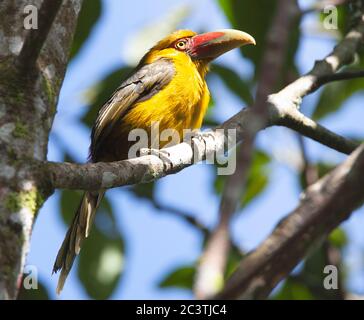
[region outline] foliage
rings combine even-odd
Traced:
[[[183,266],[176,269],[169,274],[160,282],[159,286],[160,288],[164,288],[175,287],[185,289],[192,290],[194,277],[195,277],[195,267],[193,266]]]
[[[319,99],[314,109],[313,118],[317,120],[321,119],[339,110],[345,106],[345,102],[356,93],[364,93],[363,79],[359,78],[345,81],[336,82],[329,84],[322,89]],[[343,36],[348,29],[349,24],[348,17],[349,9],[345,6],[340,6],[338,9],[338,22],[340,35]],[[364,66],[364,52],[362,52],[353,63],[351,67],[354,68],[358,68],[362,69]],[[325,14],[321,13],[320,18],[321,20],[325,18]]]
[[[230,91],[237,95],[245,104],[250,105],[253,103],[253,98],[251,94],[250,88],[248,83],[239,76],[234,70],[222,65],[218,64],[214,64],[211,68],[211,72],[216,75],[220,77]]]
[[[24,286],[21,286],[20,289],[17,299],[20,300],[49,300],[49,295],[48,291],[42,282],[38,278],[37,289],[25,289]],[[24,278],[27,275],[23,275]]]
[[[173,270],[162,279],[159,283],[159,287],[164,289],[173,288],[177,288],[189,290],[191,291],[193,289],[194,281],[196,274],[196,265],[194,264],[192,265],[180,266]],[[243,253],[239,252],[236,247],[232,248],[228,257],[224,280],[228,278],[237,267],[242,258],[242,254]]]
[[[102,4],[101,0],[95,0],[91,1],[83,1],[82,7],[79,16],[76,30],[74,38],[73,45],[71,49],[70,57],[71,59],[75,57],[88,39],[100,17],[102,12]]]
[[[255,150],[253,157],[251,166],[249,170],[247,178],[246,189],[241,199],[241,208],[247,206],[250,202],[256,198],[264,191],[268,184],[269,180],[269,170],[268,166],[270,162],[270,158],[269,155],[261,150]],[[221,195],[225,181],[226,181],[226,176],[217,175],[215,179],[215,183],[214,185],[216,193]]]
[[[242,55],[250,60],[255,65],[255,76],[259,75],[261,70],[261,64],[264,53],[266,49],[267,34],[269,30],[275,10],[277,1],[255,0],[238,1],[232,0],[218,0],[220,6],[229,20],[232,26],[236,29],[243,30],[251,34],[253,34],[257,44],[255,47],[245,47],[241,49]],[[287,50],[287,57],[285,65],[288,71],[295,70],[294,59],[296,50],[297,50],[300,37],[299,24],[299,20],[297,19],[295,27],[293,29]],[[255,15],[251,12],[259,12],[259,18]]]

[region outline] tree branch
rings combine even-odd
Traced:
[[[364,77],[364,70],[350,70],[348,71],[342,72],[325,76],[320,76],[320,77],[313,88],[311,92],[315,91],[322,86],[329,83],[337,81],[346,80],[350,80]]]
[[[304,179],[304,186],[306,187],[316,182],[319,178],[319,174],[317,166],[312,164],[309,160],[308,157],[305,142],[302,136],[298,134],[297,133],[297,138],[299,145],[301,153],[302,162],[301,171],[301,175]]]
[[[79,164],[48,162],[36,162],[35,166],[43,172],[44,183],[48,183],[54,188],[90,190],[99,190],[105,188],[112,188],[127,185],[150,182],[180,171],[207,158],[211,159],[216,153],[221,154],[225,151],[226,137],[221,130],[236,129],[237,142],[241,142],[251,124],[256,120],[254,112],[251,108],[246,108],[227,121],[223,125],[208,133],[200,133],[192,139],[192,146],[186,142],[164,149],[167,155],[162,159],[154,155],[149,155],[116,162]],[[281,125],[296,131],[338,151],[348,154],[357,147],[356,143],[332,132],[316,123],[302,114],[297,109],[281,112],[280,106],[270,103],[269,108],[270,115],[269,123],[256,123],[259,130],[275,125]],[[229,139],[231,148],[236,145]]]
[[[101,163],[80,165],[65,163],[42,163],[45,179],[51,182],[53,188],[58,188],[94,190],[138,183],[149,182],[177,172],[197,162],[214,156],[215,152],[222,154],[225,150],[226,141],[225,136],[219,129],[233,129],[236,133],[237,141],[229,140],[231,147],[235,146],[234,142],[240,142],[253,130],[258,131],[270,126],[279,125],[287,127],[337,151],[349,154],[354,150],[357,144],[323,127],[304,115],[298,110],[303,98],[314,90],[321,77],[325,78],[334,74],[343,66],[352,62],[356,53],[364,42],[364,15],[356,25],[325,59],[316,62],[314,68],[307,74],[299,78],[277,93],[269,95],[267,110],[268,118],[265,123],[257,118],[253,108],[246,108],[231,118],[210,134],[201,134],[193,139],[194,150],[186,142],[165,149],[169,156],[165,157],[164,161],[153,155],[111,163]]]
[[[186,212],[178,208],[168,205],[163,204],[152,198],[151,202],[155,209],[162,211],[167,212],[183,220],[188,224],[193,227],[202,232],[203,236],[205,237],[209,234],[209,230],[206,226],[196,219],[194,215]]]
[[[236,298],[249,299],[265,299],[271,291],[282,279],[288,275],[304,256],[314,247],[322,242],[329,234],[335,228],[350,216],[351,212],[363,204],[364,198],[363,186],[364,182],[364,145],[361,145],[346,161],[330,173],[308,188],[301,198],[301,202],[297,208],[279,224],[272,233],[257,249],[246,256],[237,270],[227,282],[225,288],[214,298],[221,299],[232,299]]]
[[[158,210],[171,214],[183,220],[192,227],[200,231],[205,239],[207,238],[210,233],[210,230],[202,223],[196,219],[194,215],[190,213],[184,211],[178,208],[168,205],[163,204],[159,202],[156,200],[152,200],[151,202],[154,207]],[[242,253],[242,249],[238,247],[235,243],[231,242],[232,249],[236,252]]]
[[[26,34],[24,43],[20,53],[17,59],[17,64],[20,70],[23,72],[30,69],[35,66],[37,59],[44,44],[57,14],[62,3],[62,0],[43,0],[38,16],[38,29],[30,29]]]
[[[349,154],[359,145],[355,142],[347,139],[327,129],[314,121],[300,112],[296,109],[290,109],[286,116],[282,117],[277,123],[279,125],[284,126],[293,130],[320,143],[345,154]]]

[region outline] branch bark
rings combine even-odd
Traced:
[[[329,234],[335,228],[350,216],[353,211],[364,203],[364,193],[362,187],[364,183],[364,145],[361,145],[344,163],[308,188],[301,198],[301,202],[295,210],[282,221],[278,225],[271,234],[257,249],[246,256],[236,271],[227,282],[223,290],[214,298],[219,299],[265,299],[275,286],[292,271],[292,270],[310,250],[320,244]]]
[[[321,76],[319,80],[316,85],[318,86],[314,88],[313,87],[312,92],[316,90],[320,87],[326,84],[337,81],[346,80],[350,80],[354,79],[363,78],[364,76],[364,70],[348,70],[346,71],[345,71],[330,75],[326,76]]]

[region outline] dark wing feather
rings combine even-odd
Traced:
[[[131,77],[124,81],[105,105],[100,110],[96,121],[92,131],[90,153],[92,159],[95,159],[99,147],[111,132],[114,126],[130,109],[135,103],[146,100],[153,96],[166,86],[172,79],[175,73],[175,70],[172,62],[165,59],[161,59],[156,62],[139,67]]]

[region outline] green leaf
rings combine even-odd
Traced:
[[[335,247],[340,249],[346,246],[348,242],[348,239],[346,234],[344,230],[340,228],[337,228],[331,232],[328,239],[329,239],[331,245],[335,246]]]
[[[334,169],[336,165],[330,163],[318,162],[320,163],[312,164],[311,165],[313,170],[317,170],[318,176],[319,179]],[[299,175],[301,189],[303,190],[307,188],[307,184],[306,179],[305,172],[301,171]]]
[[[81,121],[91,128],[97,117],[97,113],[101,108],[110,98],[120,85],[124,79],[126,79],[133,69],[129,67],[121,67],[111,73],[107,76],[95,86],[86,93],[86,98],[91,107],[89,109]]]
[[[313,300],[314,298],[308,287],[301,283],[290,278],[288,278],[283,285],[279,292],[275,295],[273,299],[278,300]]]
[[[21,286],[20,289],[17,299],[18,300],[49,300],[49,296],[48,291],[42,282],[38,280],[38,288],[36,289],[25,289],[24,286]],[[27,276],[26,273],[23,277]]]
[[[341,35],[345,35],[347,33],[349,21],[349,6],[347,5],[335,5],[336,8],[338,16],[337,23],[338,21],[338,29]],[[331,17],[332,17],[332,11],[325,12],[325,10],[321,10],[318,15],[320,22],[321,23],[322,23],[327,19]]]
[[[218,64],[214,64],[211,69],[211,72],[219,76],[224,83],[227,87],[229,89],[234,93],[244,102],[250,106],[253,102],[253,98],[250,91],[250,88],[247,82],[240,77],[235,71],[227,67]]]
[[[241,49],[242,54],[253,62],[258,70],[265,48],[265,44],[266,36],[271,24],[272,18],[273,17],[276,5],[276,1],[268,0],[245,0],[243,1],[228,0],[218,1],[225,14],[234,28],[247,32],[253,36],[257,42],[257,46],[247,46]]]
[[[247,179],[247,187],[243,198],[241,203],[242,207],[246,206],[248,204],[256,197],[263,192],[268,184],[269,178],[268,166],[270,162],[270,158],[267,154],[262,151],[256,150],[254,154],[252,163]]]
[[[202,127],[214,128],[220,124],[219,122],[215,120],[215,117],[214,110],[216,106],[216,100],[213,92],[210,92],[210,99],[208,108],[206,114],[204,118]]]
[[[98,230],[98,228],[94,228],[89,238],[85,241],[80,255],[78,267],[78,275],[89,296],[95,299],[108,299],[114,291],[120,280],[124,265],[124,246],[123,241],[120,235],[106,235]]]
[[[225,280],[227,279],[235,272],[243,258],[243,254],[237,250],[233,249],[235,248],[233,246],[231,250],[230,250],[228,259],[226,267],[225,276]]]
[[[333,300],[342,299],[342,290],[327,290],[323,285],[323,281],[326,275],[323,272],[326,265],[331,264],[330,255],[332,255],[334,251],[340,251],[340,247],[332,247],[333,243],[330,241],[325,241],[322,245],[308,255],[299,274],[293,276],[295,280],[304,285],[308,288],[316,300],[321,299],[328,299]],[[345,275],[344,272],[344,267],[338,259],[338,269],[339,283],[343,283]],[[335,235],[340,245],[344,243],[345,234],[344,236],[339,230]],[[338,252],[334,255],[342,255]]]
[[[235,25],[236,23],[235,18],[235,14],[234,14],[231,0],[218,0],[218,2],[221,8],[232,25]]]
[[[241,199],[241,208],[246,207],[249,203],[263,192],[268,184],[269,180],[269,173],[268,166],[270,162],[270,157],[264,152],[259,150],[255,150],[254,153],[251,166],[248,173],[246,187],[245,191]],[[214,187],[217,194],[222,194],[222,193],[226,179],[226,176],[220,176],[216,176]]]
[[[233,28],[241,30],[250,34],[255,38],[257,45],[255,46],[247,46],[240,49],[243,56],[244,56],[251,60],[255,66],[255,75],[257,76],[260,72],[262,58],[266,50],[266,42],[268,33],[271,27],[272,19],[275,13],[277,1],[275,0],[246,0],[242,1],[230,0],[217,0],[220,6]],[[298,18],[297,20],[290,30],[292,31],[288,45],[284,67],[288,70],[295,69],[294,62],[295,53],[298,47],[300,36],[299,26],[300,22]],[[282,70],[282,76],[286,73]],[[284,81],[286,79],[280,79]]]
[[[313,114],[313,118],[317,120],[321,119],[330,114],[335,112],[340,109],[345,101],[355,93],[360,91],[364,91],[363,79],[352,79],[354,80],[339,81],[326,85],[321,94]]]
[[[193,283],[195,275],[195,267],[193,266],[184,266],[178,268],[165,277],[160,283],[159,286],[161,288],[175,287],[180,288],[187,289],[191,290],[193,286]]]
[[[71,223],[82,197],[83,192],[72,190],[62,190],[61,192],[60,205],[61,212],[61,216],[66,225],[69,226]]]
[[[326,264],[326,256],[325,252],[324,245],[321,245],[315,250],[310,253],[306,259],[302,272],[307,282],[312,286],[312,285],[320,283],[321,284],[323,276],[323,270]]]
[[[215,120],[212,116],[207,114],[204,119],[203,123],[203,127],[212,128],[213,128],[217,126],[221,124]]]
[[[267,33],[270,27],[273,15],[274,15],[276,5],[276,1],[268,0],[249,0],[241,1],[229,0],[219,1],[222,8],[233,27],[248,33],[254,37],[257,43],[257,46],[245,47],[242,51],[243,55],[247,57],[253,61],[257,66],[264,52],[264,45]],[[259,18],[256,16],[259,12]]]
[[[196,273],[196,266],[192,265],[185,266],[179,267],[166,276],[160,283],[159,286],[161,288],[165,288],[174,287],[192,290]],[[232,248],[229,253],[224,279],[229,278],[234,271],[235,271],[239,264],[242,258],[242,253],[237,251]]]
[[[320,178],[322,177],[333,170],[334,169],[336,165],[335,164],[319,162],[317,165],[318,171],[318,177]]]
[[[153,200],[155,195],[155,182],[149,182],[151,183],[147,183],[137,184],[131,187],[130,190],[132,192],[138,197],[141,198]]]
[[[313,118],[317,120],[321,119],[328,115],[337,111],[343,106],[344,102],[354,94],[360,92],[364,91],[363,79],[357,79],[338,81],[325,85],[324,89],[323,89],[317,104],[313,113]],[[345,5],[337,6],[338,12],[338,16],[339,32],[343,35],[347,32],[349,24],[348,14],[349,16],[349,6]],[[361,49],[354,64],[351,66],[360,69],[364,69],[364,54],[363,49]],[[321,22],[327,16],[321,12],[320,16]]]
[[[101,15],[102,9],[102,4],[101,0],[94,0],[92,1],[84,1],[80,12],[78,20],[75,34],[70,54],[71,59],[76,56],[91,33],[95,25],[99,19]]]
[[[70,225],[83,195],[83,192],[79,191],[71,190],[62,190],[61,195],[60,203],[61,215],[66,225]],[[106,213],[110,218],[112,215],[112,209],[109,200],[104,196],[97,213],[102,212]]]

